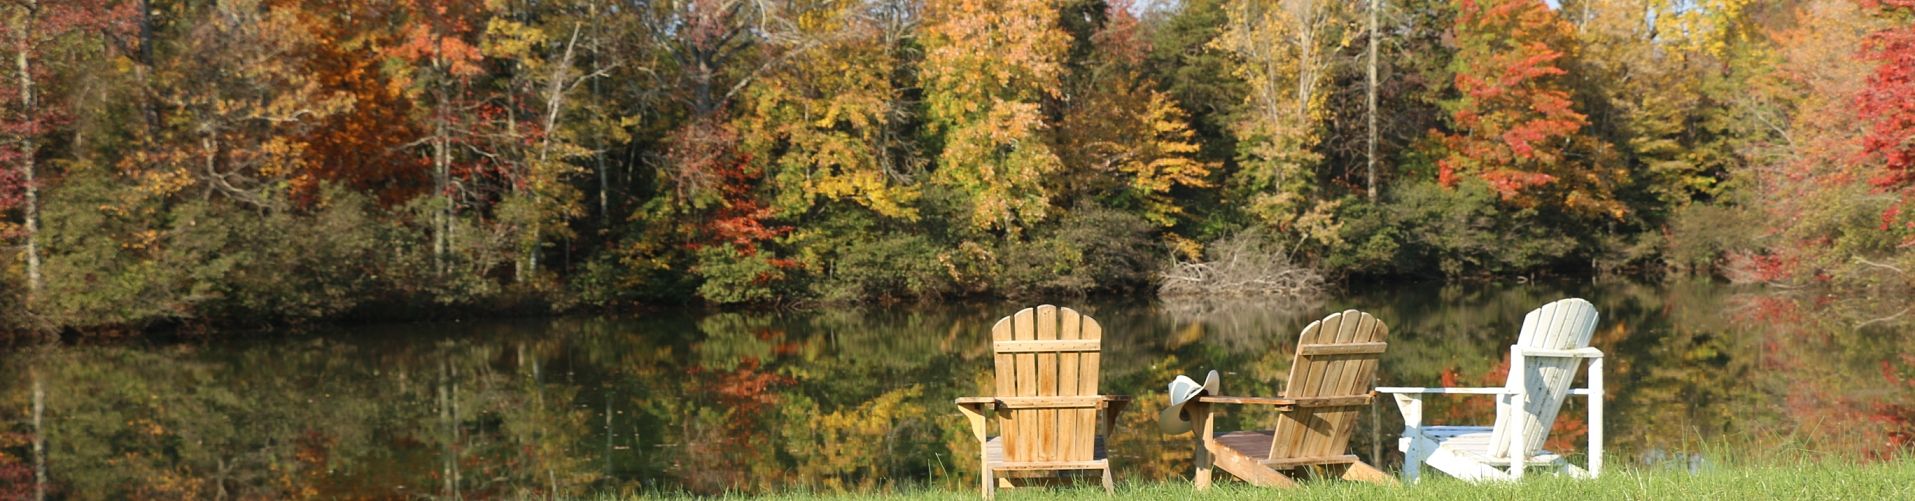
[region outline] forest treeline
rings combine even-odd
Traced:
[[[1180,0],[9,0],[0,7],[5,75],[0,81],[0,236],[0,302],[13,326],[84,330],[269,323],[466,309],[611,307],[651,303],[775,304],[920,300],[955,296],[1042,296],[1146,290],[1215,281],[1262,284],[1265,276],[1229,277],[1205,264],[1255,262],[1250,273],[1308,272],[1297,281],[1626,273],[1719,275],[1740,281],[1846,288],[1909,287],[1915,261],[1915,0],[1447,0]]]

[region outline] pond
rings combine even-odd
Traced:
[[[764,491],[793,488],[871,490],[929,484],[967,490],[976,484],[976,446],[952,398],[990,393],[989,326],[1026,304],[1002,303],[783,312],[669,312],[622,318],[577,318],[359,326],[299,335],[165,344],[117,343],[22,348],[0,356],[0,481],[0,498],[32,486],[33,393],[40,390],[48,476],[54,493],[67,498],[374,497],[513,497],[551,493]],[[1102,389],[1140,398],[1121,418],[1111,449],[1118,480],[1179,478],[1191,470],[1190,436],[1162,436],[1154,424],[1166,383],[1176,375],[1222,370],[1230,394],[1277,395],[1300,330],[1309,321],[1344,308],[1364,308],[1392,327],[1379,378],[1384,385],[1500,385],[1509,346],[1526,311],[1559,297],[1587,297],[1602,313],[1594,344],[1608,353],[1607,463],[1690,469],[1780,449],[1866,461],[1902,454],[1915,442],[1915,342],[1906,298],[1845,298],[1698,282],[1657,284],[1583,283],[1365,286],[1308,304],[1177,304],[1057,299],[1099,320],[1105,329]],[[1362,417],[1351,449],[1388,470],[1401,467],[1394,440],[1402,419],[1386,400]],[[1442,397],[1426,413],[1430,422],[1488,424],[1495,410],[1488,398]],[[1582,402],[1570,400],[1550,440],[1552,451],[1581,451],[1586,433]],[[1269,425],[1269,415],[1243,411],[1226,416],[1227,429]]]

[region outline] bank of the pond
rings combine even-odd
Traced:
[[[1915,460],[1904,459],[1890,462],[1863,464],[1832,461],[1706,468],[1696,472],[1662,468],[1625,468],[1609,472],[1599,479],[1585,480],[1538,474],[1515,484],[1470,484],[1445,477],[1431,478],[1415,485],[1382,486],[1342,481],[1308,482],[1300,488],[1275,491],[1229,481],[1202,493],[1193,490],[1187,482],[1149,482],[1119,483],[1117,498],[1139,500],[1183,500],[1187,499],[1266,500],[1280,494],[1284,500],[1410,499],[1425,500],[1537,499],[1633,500],[1642,499],[1915,499]],[[793,491],[749,497],[778,500],[850,500],[873,499],[946,500],[979,499],[976,490],[911,490],[875,493],[820,493]],[[999,500],[1110,499],[1092,482],[1080,486],[999,491]],[[600,495],[599,500],[634,499],[642,496]],[[641,497],[693,498],[687,495],[652,494]],[[744,498],[740,495],[721,498]]]

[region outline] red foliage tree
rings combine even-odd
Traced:
[[[1556,77],[1567,73],[1556,64],[1565,54],[1554,45],[1568,39],[1570,25],[1539,0],[1458,0],[1453,36],[1458,50],[1454,60],[1454,84],[1462,96],[1451,104],[1450,133],[1439,136],[1450,152],[1438,162],[1438,182],[1451,187],[1465,175],[1488,181],[1505,200],[1515,198],[1528,189],[1549,184],[1572,174],[1564,156],[1570,140],[1588,122],[1585,116],[1573,109],[1570,93]]]
[[[1869,123],[1869,131],[1862,137],[1864,161],[1880,162],[1879,171],[1870,178],[1870,183],[1883,190],[1900,193],[1903,197],[1883,214],[1883,230],[1891,229],[1900,219],[1905,228],[1915,228],[1915,218],[1904,215],[1906,203],[1915,198],[1915,0],[1862,0],[1862,5],[1890,21],[1890,26],[1872,33],[1864,40],[1863,58],[1877,63],[1865,89],[1857,96],[1857,110],[1862,118]],[[1915,238],[1907,243],[1915,246]]]
[[[709,116],[683,126],[671,135],[667,158],[678,168],[673,172],[680,175],[675,184],[680,191],[680,199],[716,205],[712,210],[704,211],[700,228],[701,238],[692,246],[733,244],[745,255],[756,254],[759,245],[790,231],[789,227],[766,224],[775,211],[762,202],[756,193],[763,173],[744,155],[737,151],[738,134],[730,125]]]

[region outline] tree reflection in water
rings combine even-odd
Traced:
[[[66,498],[513,497],[663,490],[754,492],[775,489],[874,490],[928,483],[963,489],[974,483],[976,446],[950,399],[990,393],[989,325],[1023,304],[970,305],[781,313],[667,313],[638,317],[373,326],[290,338],[150,346],[133,344],[28,348],[0,356],[0,496],[29,495],[34,488],[32,438],[44,435],[50,492]],[[1792,295],[1703,283],[1370,287],[1313,304],[1072,303],[1107,326],[1102,388],[1141,399],[1122,419],[1111,453],[1122,478],[1164,479],[1189,475],[1191,438],[1159,435],[1154,422],[1165,383],[1176,375],[1222,370],[1227,394],[1274,395],[1281,390],[1300,327],[1334,310],[1360,307],[1392,325],[1391,344],[1379,376],[1384,384],[1495,385],[1507,371],[1507,350],[1527,310],[1565,295],[1589,298],[1604,315],[1594,344],[1608,352],[1610,461],[1640,464],[1763,457],[1778,449],[1872,461],[1905,453],[1915,439],[1915,344],[1905,300]],[[1359,455],[1381,448],[1384,466],[1401,464],[1392,444],[1401,421],[1389,402],[1378,406],[1381,436],[1364,427],[1352,441]],[[1489,423],[1495,411],[1488,398],[1452,397],[1430,401],[1431,421]],[[1555,450],[1578,451],[1586,431],[1582,403],[1571,399],[1550,442]],[[1225,415],[1227,428],[1265,426],[1269,411],[1250,409]],[[36,429],[31,414],[34,386],[45,388],[43,420]]]

